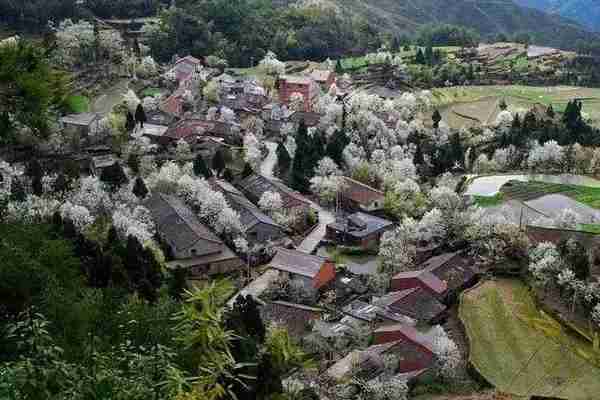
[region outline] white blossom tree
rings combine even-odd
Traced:
[[[178,162],[183,163],[190,160],[193,156],[192,152],[191,147],[187,141],[183,139],[181,139],[177,141],[175,151],[175,157]]]
[[[256,136],[252,133],[248,132],[244,137],[243,141],[244,149],[245,149],[244,160],[251,166],[254,171],[258,170],[262,161],[263,157],[260,144]]]
[[[439,373],[441,377],[447,380],[452,380],[456,378],[460,370],[459,368],[462,362],[462,355],[456,343],[452,340],[441,326],[437,325],[432,331],[433,339],[431,343],[433,352],[436,356],[436,362]]]
[[[90,212],[86,207],[72,204],[72,203],[68,201],[60,207],[60,213],[62,218],[70,220],[74,225],[80,232],[86,227],[90,225],[94,222],[94,219]]]
[[[265,55],[265,58],[259,62],[259,68],[267,74],[274,77],[285,74],[286,64],[278,60],[277,56],[274,52],[270,51]]]
[[[276,192],[266,191],[260,198],[258,203],[259,207],[269,215],[273,215],[277,211],[283,209],[283,202],[280,194]]]
[[[315,170],[315,176],[310,181],[312,191],[318,195],[321,200],[327,203],[333,202],[337,197],[338,194],[342,189],[344,181],[341,171],[335,162],[330,157],[325,157],[319,161]]]

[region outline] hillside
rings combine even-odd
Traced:
[[[364,15],[376,26],[399,33],[405,32],[410,33],[420,26],[432,23],[446,23],[460,25],[475,29],[485,37],[492,37],[500,33],[510,34],[520,32],[529,32],[537,44],[566,48],[572,47],[577,39],[590,40],[598,37],[573,21],[554,14],[546,13],[536,9],[521,6],[510,0],[457,0],[453,1],[441,0],[330,0],[336,2],[342,10],[349,10],[360,15]],[[541,0],[519,0],[523,2],[532,2]]]
[[[600,31],[600,3],[596,0],[516,0],[519,4],[559,15],[570,18],[576,21],[589,29],[596,31]]]

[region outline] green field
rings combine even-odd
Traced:
[[[504,98],[510,107],[527,110],[537,103],[546,106],[552,105],[556,112],[560,112],[564,110],[568,102],[574,98],[583,99],[584,111],[596,122],[600,121],[600,89],[561,86],[555,87],[539,87],[515,85],[509,86],[474,86],[443,88],[432,89],[434,107],[439,108],[445,121],[451,126],[456,128],[484,123],[492,123],[499,112],[498,102]]]
[[[162,91],[158,88],[145,88],[142,93],[142,97],[155,97],[160,96],[161,92]]]
[[[517,280],[499,280],[486,282],[464,293],[461,298],[460,317],[465,327],[470,344],[470,360],[473,366],[493,385],[501,391],[525,397],[538,396],[575,400],[588,400],[597,398],[600,391],[600,369],[598,365],[598,355],[594,352],[592,344],[580,338],[565,332],[556,321],[537,309],[528,286]]]
[[[524,201],[532,200],[548,194],[561,194],[568,196],[581,203],[600,210],[600,188],[596,187],[581,186],[564,184],[549,183],[533,181],[528,182],[512,181],[510,185],[506,185],[502,187],[501,192],[508,198]]]
[[[496,206],[502,204],[505,200],[503,193],[499,193],[494,196],[473,196],[474,198],[475,204],[481,207],[489,207]]]
[[[81,113],[89,111],[90,105],[89,99],[85,96],[79,95],[72,95],[67,98],[66,102],[66,106],[70,112],[75,113]]]

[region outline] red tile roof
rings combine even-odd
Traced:
[[[343,195],[353,201],[359,204],[363,205],[367,205],[376,200],[383,202],[385,195],[383,192],[348,177],[344,177],[344,184]]]
[[[397,332],[401,334],[405,339],[413,343],[423,347],[433,353],[433,350],[430,342],[428,338],[413,327],[409,325],[403,324],[394,324],[380,327],[374,331],[375,334],[379,333],[390,332]]]
[[[181,139],[185,139],[193,135],[204,135],[206,132],[211,130],[214,124],[210,121],[206,121],[198,119],[184,119],[171,126],[165,134],[164,136],[176,141]]]
[[[419,280],[422,284],[433,292],[440,295],[444,293],[448,288],[447,283],[428,271],[418,270],[420,271],[416,271],[402,272],[394,276],[391,280],[414,279]]]

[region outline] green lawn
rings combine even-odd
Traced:
[[[599,355],[594,352],[592,344],[578,337],[566,333],[556,321],[537,309],[528,287],[519,280],[499,280],[486,282],[462,294],[459,313],[469,338],[470,348],[470,361],[481,374],[500,391],[526,397],[537,396],[575,400],[585,400],[597,398],[600,391],[600,380]]]
[[[161,94],[161,90],[158,88],[147,88],[143,90],[142,95],[144,97],[156,97],[160,95]]]
[[[89,111],[90,103],[89,98],[85,96],[81,95],[73,95],[68,97],[66,101],[66,105],[69,111],[73,113],[81,113]]]
[[[563,194],[591,207],[600,209],[600,188],[596,187],[581,186],[564,184],[559,184],[539,182],[535,181],[527,182],[512,181],[510,186],[505,185],[501,190],[508,197],[525,201],[537,198],[547,194]]]
[[[500,192],[494,196],[474,196],[475,203],[479,206],[482,207],[489,207],[496,206],[502,204],[505,200],[503,193]]]
[[[580,230],[585,232],[597,234],[600,234],[600,224],[580,224],[579,227]]]

